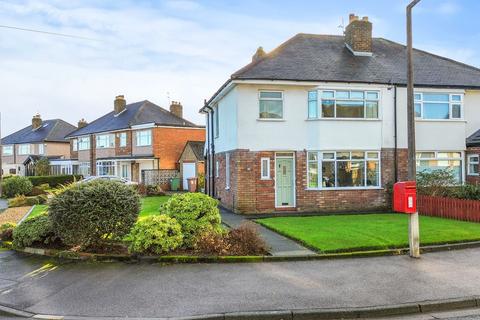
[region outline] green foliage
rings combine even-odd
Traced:
[[[160,211],[175,219],[180,223],[184,237],[184,246],[189,248],[194,247],[198,235],[208,230],[220,230],[221,219],[218,207],[218,201],[202,193],[186,193],[184,194],[175,194],[163,205]]]
[[[50,216],[44,214],[24,221],[15,228],[13,232],[13,246],[18,248],[22,248],[34,244],[48,244],[56,240],[57,238],[55,234],[52,222],[49,217]]]
[[[205,188],[205,174],[203,173],[199,173],[198,176],[198,188],[201,190]]]
[[[122,237],[129,232],[136,221],[140,210],[140,197],[134,189],[126,185],[112,181],[94,181],[84,184],[74,184],[50,200],[49,214],[58,234],[64,243],[69,245],[85,247],[98,245],[102,240],[112,237]]]
[[[24,195],[29,194],[32,190],[32,184],[27,177],[19,176],[14,176],[14,177],[7,179],[4,180],[2,184],[4,195],[9,198],[13,197],[17,195]]]
[[[50,173],[50,161],[48,160],[49,159],[45,157],[43,158],[42,158],[35,163],[35,175],[38,176],[48,176]]]
[[[9,241],[13,240],[13,232],[16,226],[16,224],[12,223],[5,223],[1,225],[0,226],[0,240],[3,241]]]
[[[452,189],[447,196],[459,199],[474,200],[480,200],[480,185],[462,185]]]
[[[82,175],[60,175],[56,176],[36,176],[28,177],[28,178],[34,186],[38,186],[48,184],[51,188],[55,188],[61,185],[65,185],[78,181],[82,179]]]
[[[23,195],[18,195],[8,201],[9,207],[10,207],[31,206],[39,204],[43,204],[47,202],[48,199],[46,195],[32,196],[27,197]]]
[[[417,190],[419,194],[434,196],[446,196],[449,192],[452,186],[454,186],[458,184],[452,171],[447,169],[443,170],[439,169],[429,172],[425,171],[417,172]]]
[[[137,253],[152,253],[159,254],[173,250],[181,246],[183,238],[180,225],[176,220],[165,215],[159,215],[157,216],[149,216],[136,222],[129,234],[125,237],[125,241],[129,243],[129,251]]]

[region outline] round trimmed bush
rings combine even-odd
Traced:
[[[3,241],[11,241],[13,238],[13,232],[16,226],[16,224],[8,222],[1,225],[0,226],[0,240]]]
[[[10,198],[14,197],[18,195],[25,195],[29,194],[32,190],[33,186],[29,179],[27,177],[19,176],[14,176],[10,178],[3,181],[3,191],[6,197]]]
[[[190,248],[195,246],[195,242],[199,235],[208,230],[216,231],[220,230],[221,218],[218,206],[218,201],[202,193],[187,193],[183,194],[175,194],[162,206],[161,210],[169,216],[176,219],[181,226],[184,239],[184,246]]]
[[[150,216],[140,220],[136,223],[130,232],[125,238],[125,241],[129,243],[129,251],[139,253],[154,253],[159,254],[173,250],[181,246],[183,238],[180,225],[176,220],[165,215],[160,215],[156,216]]]
[[[140,210],[140,198],[137,192],[129,186],[113,181],[91,181],[93,182],[75,184],[65,189],[50,201],[49,213],[56,231],[59,236],[65,244],[84,248],[97,245],[102,241],[109,238],[122,237],[128,233],[136,221]]]
[[[56,235],[53,227],[52,222],[48,215],[43,214],[38,216],[28,219],[24,221],[16,227],[13,231],[13,246],[18,248],[22,248],[34,244],[48,244],[56,240]]]

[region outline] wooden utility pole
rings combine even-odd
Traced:
[[[413,58],[412,35],[412,10],[414,6],[420,2],[420,0],[414,0],[406,7],[407,29],[407,107],[408,135],[408,181],[416,181],[416,157],[415,134],[415,122],[414,99],[414,69]],[[409,240],[410,256],[416,258],[420,257],[419,241],[419,221],[418,212],[409,215]]]

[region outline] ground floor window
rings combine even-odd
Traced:
[[[327,188],[349,188],[380,187],[380,152],[376,151],[313,151],[307,153],[307,166],[308,188],[312,189]]]
[[[111,176],[116,175],[116,165],[115,161],[97,161],[96,165],[97,167],[97,175],[100,176],[113,175]]]
[[[479,175],[479,155],[469,155],[468,158],[468,174],[471,175]]]
[[[82,175],[84,177],[90,176],[91,175],[90,164],[89,162],[80,162],[78,165],[78,174]]]
[[[453,175],[458,183],[462,182],[463,173],[462,168],[462,152],[445,152],[427,151],[425,152],[417,152],[416,157],[417,158],[416,165],[417,172],[431,172],[435,170],[449,170]]]

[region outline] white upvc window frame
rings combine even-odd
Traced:
[[[98,176],[117,176],[117,162],[113,160],[98,160],[100,161],[96,161],[96,171]],[[113,172],[106,175],[102,174],[100,174],[102,170],[100,169],[103,168],[109,168],[109,172],[112,168],[113,170]]]
[[[21,155],[27,155],[31,154],[31,145],[29,144],[20,144],[18,148],[18,154]]]
[[[78,152],[78,139],[72,139],[72,151],[76,152],[77,150]]]
[[[13,145],[3,145],[2,148],[2,155],[5,156],[11,156],[13,155],[14,147]]]
[[[317,117],[310,117],[309,106],[310,102],[312,101],[309,97],[309,93],[315,90],[307,90],[307,119],[310,120],[363,120],[370,121],[379,120],[381,116],[381,90],[376,88],[369,89],[361,88],[353,88],[322,88],[317,90],[317,109],[316,113]],[[363,101],[363,117],[337,117],[337,100],[356,101]],[[323,108],[322,100],[333,100],[334,102],[333,108],[334,112],[333,117],[324,117],[322,108]],[[367,117],[367,102],[377,102],[377,117]],[[336,93],[340,91],[342,92],[344,91],[349,92],[349,98],[338,98]],[[350,98],[352,92],[363,92],[363,98]],[[323,98],[323,92],[328,92],[333,93],[333,98]],[[371,99],[367,98],[367,94],[372,93],[377,95],[376,99]]]
[[[444,151],[424,150],[416,150],[415,161],[416,159],[416,172],[419,173],[417,161],[422,161],[460,161],[460,165],[461,175],[459,183],[464,183],[465,181],[465,165],[464,152],[462,151]],[[439,157],[438,154],[440,153],[455,153],[459,154],[459,157]],[[434,157],[421,157],[419,156],[423,153],[434,153]]]
[[[219,178],[219,160],[216,160],[215,165],[215,177],[218,178]]]
[[[376,189],[382,189],[382,169],[381,150],[356,150],[350,149],[348,150],[308,150],[306,156],[306,171],[307,177],[306,186],[306,190],[353,190]],[[358,161],[364,161],[364,186],[356,186],[346,187],[338,186],[338,162]],[[334,163],[335,179],[335,187],[323,187],[322,179],[323,175],[322,166],[322,161]],[[368,161],[378,161],[378,185],[374,186],[367,186],[367,174],[368,170],[367,165]],[[309,183],[310,179],[309,166],[309,162],[315,162],[317,163],[317,187],[310,187]],[[364,152],[364,157],[363,159],[352,159],[352,152]],[[343,153],[350,152],[350,159],[337,159],[337,153]],[[309,153],[317,153],[317,160],[310,161],[309,158]],[[323,159],[323,154],[328,154],[334,154],[334,159]],[[375,153],[377,157],[368,157],[368,153]]]
[[[479,176],[480,159],[480,155],[478,154],[471,154],[467,156],[467,175],[472,176]],[[472,172],[470,166],[473,165],[477,165],[477,172]],[[477,160],[476,161],[472,161],[473,158],[477,158]]]
[[[263,180],[271,180],[271,176],[270,171],[271,167],[270,166],[270,158],[268,157],[262,157],[260,161],[261,161],[260,172],[260,179]],[[267,170],[265,175],[264,172],[265,170]]]
[[[285,110],[284,95],[284,91],[280,90],[273,90],[263,89],[258,91],[258,108],[257,119],[260,121],[283,121],[285,118]],[[260,109],[261,101],[281,101],[282,103],[282,116],[279,118],[264,118],[260,117]],[[279,93],[281,94],[281,98],[262,98],[261,95],[263,93]]]
[[[152,144],[152,131],[151,129],[148,129],[144,130],[140,130],[136,131],[136,146],[138,147],[142,147],[151,146]]]
[[[86,136],[82,137],[79,137],[78,140],[78,151],[89,150],[91,146],[90,145],[90,136]]]
[[[227,153],[225,155],[225,189],[228,190],[230,189],[230,155],[231,154]]]
[[[115,146],[114,135],[112,134],[106,133],[108,134],[102,134],[96,135],[96,149],[105,149],[114,148]]]
[[[416,104],[420,104],[420,116],[415,115],[416,120],[435,121],[460,121],[464,120],[464,93],[441,92],[435,91],[414,91],[414,109]],[[449,103],[449,119],[444,119],[424,118],[425,113],[424,110],[424,103],[436,104],[434,103],[442,104]],[[450,96],[448,101],[432,101],[424,100],[424,94],[441,94]],[[460,105],[460,117],[456,118],[452,117],[453,113],[452,110],[454,105]],[[461,100],[453,100],[453,96],[459,96]],[[420,99],[417,98],[419,95]]]
[[[38,154],[40,155],[44,155],[45,153],[45,145],[43,143],[39,143],[41,144],[38,144]]]
[[[127,145],[127,132],[123,132],[119,133],[119,147],[126,147]]]

